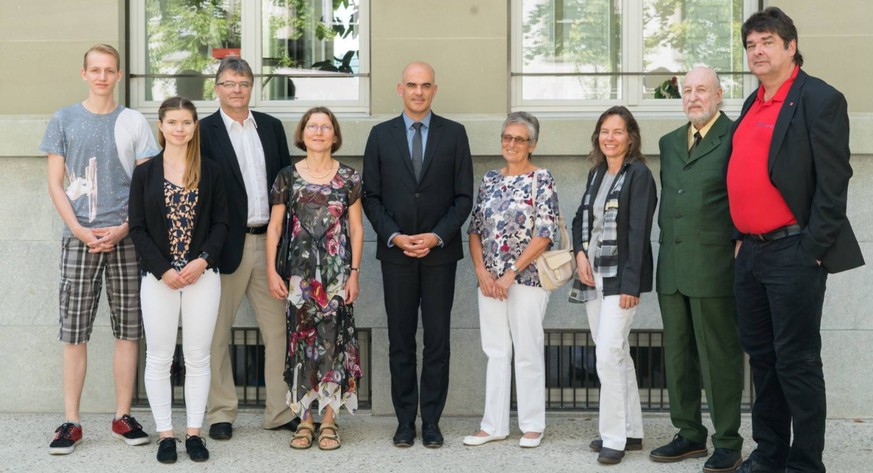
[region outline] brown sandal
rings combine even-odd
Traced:
[[[292,449],[299,449],[297,450],[309,449],[312,445],[314,434],[314,425],[310,422],[301,422],[295,432],[289,444]],[[295,444],[294,440],[305,439],[306,443]]]
[[[333,423],[329,423],[323,422],[319,431],[318,444],[320,450],[335,450],[341,447],[341,444],[336,425]],[[323,445],[325,440],[332,440],[337,443],[327,446]],[[333,432],[332,434],[326,432],[326,430]]]

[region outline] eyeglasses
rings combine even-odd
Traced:
[[[249,89],[253,86],[251,82],[241,82],[226,81],[215,84],[222,87],[228,90],[232,90],[238,87],[244,90]]]
[[[501,136],[501,140],[503,144],[508,144],[511,142],[517,145],[520,145],[524,143],[531,142],[530,138],[526,138],[505,134]]]
[[[323,133],[330,133],[335,129],[330,125],[324,125],[310,124],[305,127],[306,130],[311,133],[316,133],[320,130]]]

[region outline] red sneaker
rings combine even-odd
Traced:
[[[56,455],[65,455],[73,452],[76,445],[81,442],[83,435],[81,426],[66,422],[56,429],[54,438],[49,447],[49,454]]]
[[[149,436],[143,430],[141,425],[131,416],[125,414],[121,418],[112,420],[112,430],[113,436],[121,439],[127,444],[132,446],[146,444],[150,442]]]

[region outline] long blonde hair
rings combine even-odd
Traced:
[[[195,123],[195,129],[192,139],[188,142],[185,160],[185,170],[183,176],[183,184],[186,190],[190,190],[197,189],[199,184],[201,165],[200,142],[199,122],[196,108],[191,101],[183,97],[176,96],[164,100],[160,106],[158,112],[159,121],[163,122],[165,116],[168,111],[179,110],[186,110],[191,113]],[[165,147],[166,140],[160,128],[158,131],[158,140],[161,147]]]

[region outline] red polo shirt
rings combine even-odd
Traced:
[[[738,126],[732,138],[732,148],[727,175],[727,186],[731,216],[736,227],[741,233],[763,234],[797,222],[778,189],[772,183],[769,177],[768,165],[769,153],[775,124],[788,92],[794,81],[799,70],[796,66],[791,76],[780,87],[774,96],[768,101],[764,101],[764,86],[760,85],[756,99]]]

